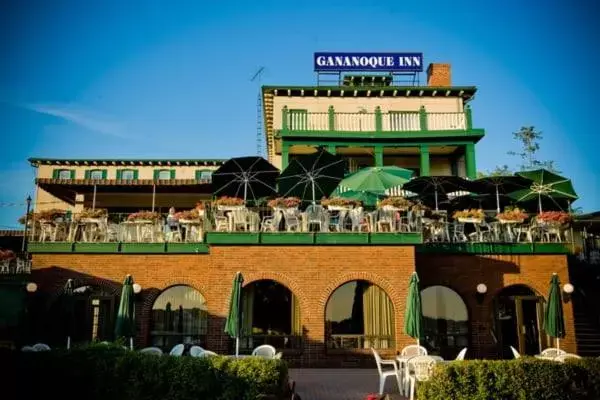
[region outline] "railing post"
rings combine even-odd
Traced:
[[[466,128],[468,131],[472,130],[472,113],[470,105],[467,105],[465,112],[466,122]]]
[[[282,121],[281,128],[283,131],[287,131],[288,129],[288,116],[289,112],[287,106],[284,106],[282,110]]]
[[[382,130],[382,114],[380,106],[377,106],[375,109],[375,128],[376,132],[381,132]]]
[[[328,109],[328,125],[329,131],[334,131],[335,129],[335,110],[333,105],[330,105]]]
[[[427,113],[425,107],[423,106],[421,106],[419,111],[420,123],[420,130],[423,131],[427,131],[428,129],[427,117]]]

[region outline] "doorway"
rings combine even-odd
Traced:
[[[109,294],[101,290],[87,286],[75,290],[74,329],[73,341],[86,343],[96,341],[111,341],[113,336],[116,308],[115,296]]]
[[[544,297],[537,295],[530,287],[523,285],[514,285],[503,289],[495,298],[494,315],[495,334],[499,348],[499,352],[502,359],[510,359],[514,357],[510,348],[512,346],[522,355],[532,355],[539,354],[545,347],[545,337],[542,333],[543,321]]]

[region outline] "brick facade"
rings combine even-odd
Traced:
[[[139,329],[137,344],[142,347],[148,343],[149,316],[153,302],[162,290],[176,284],[185,284],[194,287],[204,296],[209,312],[207,347],[217,352],[227,352],[230,342],[223,332],[233,276],[237,270],[244,274],[246,284],[263,279],[272,279],[288,287],[299,299],[304,338],[303,352],[293,360],[299,366],[323,366],[367,358],[372,358],[369,351],[360,351],[352,355],[328,353],[324,345],[326,302],[333,291],[346,282],[359,279],[367,280],[383,288],[391,298],[395,311],[396,347],[400,349],[414,340],[403,334],[403,317],[409,277],[416,265],[421,278],[422,288],[432,285],[445,285],[457,291],[466,303],[470,313],[471,335],[470,357],[488,356],[494,352],[489,331],[493,295],[503,287],[517,283],[526,284],[543,295],[547,294],[551,272],[558,272],[562,283],[568,282],[566,257],[562,255],[518,256],[420,255],[410,246],[212,246],[209,254],[178,255],[80,254],[33,254],[33,280],[38,284],[40,295],[49,295],[48,301],[59,293],[67,278],[73,278],[78,285],[100,283],[110,292],[117,293],[126,274],[131,274],[144,290],[138,297],[137,311]],[[565,307],[567,326],[567,336],[563,342],[566,349],[575,352],[572,320],[572,309],[568,303]],[[475,287],[482,281],[490,289],[482,306],[477,304],[474,297]]]
[[[433,63],[428,66],[427,72],[427,85],[437,87],[448,87],[452,86],[451,73],[451,65],[446,63]]]

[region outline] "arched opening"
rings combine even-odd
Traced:
[[[337,288],[331,295],[327,302],[325,312],[326,316],[325,327],[327,349],[355,349],[372,348],[381,349],[394,348],[395,327],[394,322],[394,311],[391,299],[383,289],[367,281],[361,280],[354,280],[346,283]]]
[[[240,349],[244,352],[250,352],[256,347],[263,344],[268,344],[282,350],[301,349],[302,328],[299,302],[296,296],[285,286],[273,280],[259,280],[250,283],[242,289],[242,337],[240,343]]]
[[[155,299],[152,309],[150,337],[152,345],[167,350],[180,343],[204,346],[207,333],[208,317],[208,312],[205,299],[199,291],[187,285],[176,285],[165,290]]]
[[[507,359],[514,358],[510,348],[512,345],[521,355],[532,355],[539,354],[545,348],[546,338],[542,331],[543,319],[544,298],[536,293],[533,289],[526,285],[519,284],[503,288],[494,298],[493,317],[494,324],[492,332],[499,348],[499,352],[502,358]]]
[[[67,336],[71,337],[71,345],[88,343],[92,341],[111,341],[114,337],[114,326],[118,303],[118,297],[101,287],[90,285],[76,287],[73,291],[73,299],[67,299],[64,294],[60,294],[52,304],[48,313],[46,335],[46,339],[48,343],[63,347],[67,345]]]
[[[469,337],[468,312],[467,307],[461,296],[453,290],[444,286],[432,286],[421,290],[423,320],[425,337],[425,343],[422,344],[427,347],[429,354],[436,354],[441,356],[445,359],[453,359],[463,347],[468,347]]]

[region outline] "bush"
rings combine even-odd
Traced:
[[[565,363],[533,359],[525,357],[517,360],[499,361],[478,360],[453,362],[436,367],[431,381],[417,383],[418,397],[422,399],[435,400],[543,400],[600,399],[600,359],[569,360]]]
[[[197,358],[164,356],[160,357],[128,351],[118,347],[96,346],[68,351],[53,350],[49,352],[0,354],[0,366],[3,371],[11,370],[15,377],[13,382],[18,390],[18,399],[49,398],[99,400],[140,400],[144,399],[177,400],[197,399],[216,400],[253,400],[263,394],[281,399],[287,387],[287,367],[284,361],[253,358],[236,359],[225,357]]]

